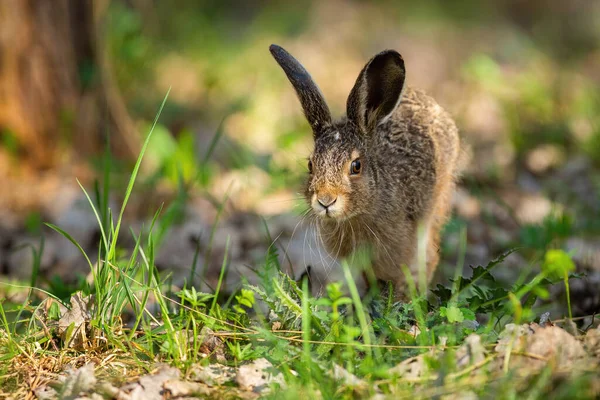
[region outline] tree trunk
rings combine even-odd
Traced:
[[[8,133],[16,137],[22,154],[34,167],[45,168],[53,166],[66,151],[71,149],[78,156],[88,156],[102,151],[106,142],[106,134],[110,135],[111,150],[117,157],[130,158],[135,156],[139,147],[139,141],[111,73],[108,60],[102,45],[102,17],[108,1],[74,0],[1,0],[0,5],[0,135]]]

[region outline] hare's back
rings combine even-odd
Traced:
[[[423,91],[406,86],[400,105],[393,118],[400,118],[405,123],[414,127],[414,130],[422,132],[428,135],[435,147],[435,156],[438,166],[444,169],[450,168],[454,172],[460,148],[458,130],[455,123],[451,117],[433,98],[429,96]]]

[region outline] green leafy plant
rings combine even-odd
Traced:
[[[575,265],[570,255],[564,251],[559,249],[551,249],[546,252],[544,262],[542,265],[542,273],[551,280],[563,280],[565,286],[568,308],[568,315],[572,320],[572,315],[570,298],[569,279],[570,275],[575,269]]]

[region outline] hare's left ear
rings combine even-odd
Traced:
[[[403,58],[397,51],[387,50],[376,55],[368,62],[360,73],[347,101],[347,118],[359,126],[366,133],[370,133],[380,124],[386,121],[399,104],[405,80],[405,67]]]

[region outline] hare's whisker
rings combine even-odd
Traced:
[[[294,238],[294,236],[299,225],[300,226],[305,221],[310,211],[310,208],[306,210],[301,214],[302,216],[301,218],[295,226],[288,241],[288,243],[284,252],[283,256],[287,258],[288,252]],[[290,268],[293,272],[293,265],[290,265]],[[290,262],[291,264],[291,259]]]
[[[379,244],[379,247],[383,248],[385,252],[387,257],[392,265],[394,264],[394,260],[388,250],[387,247],[375,232],[368,224],[367,221],[363,222],[365,227],[370,231],[375,239]]]

